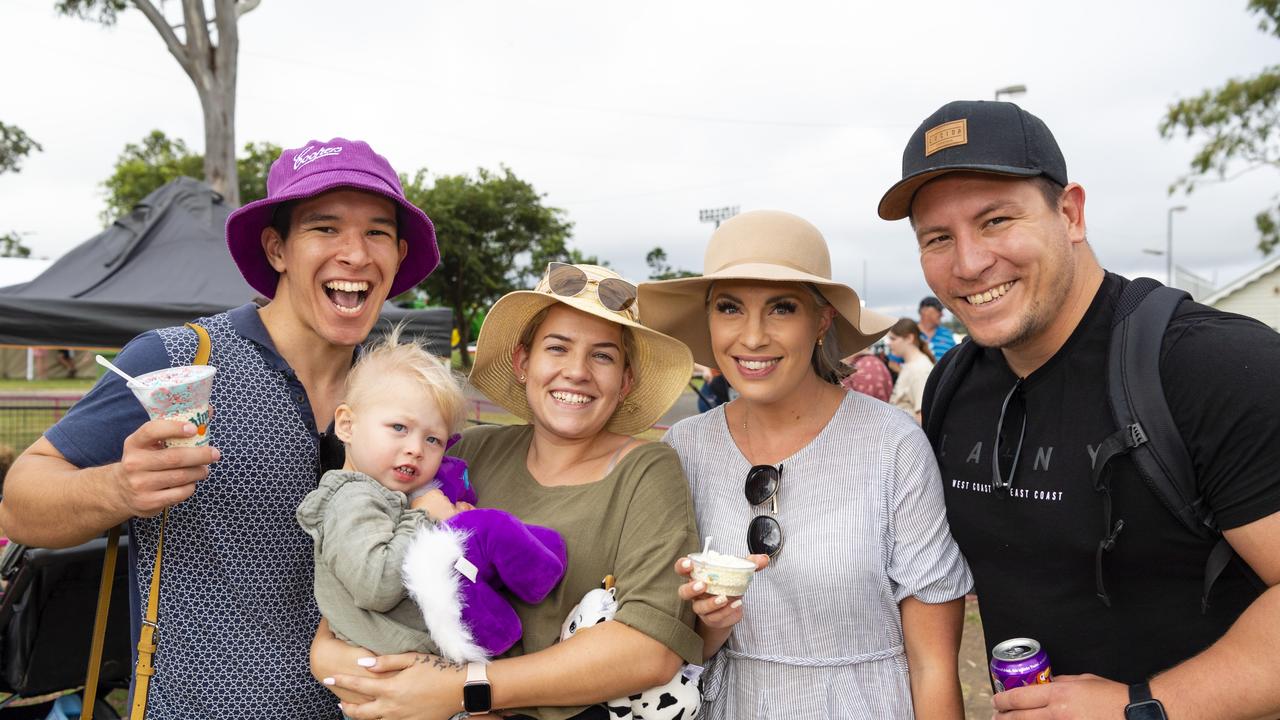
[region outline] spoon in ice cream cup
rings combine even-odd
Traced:
[[[139,381],[113,364],[100,354],[96,354],[95,357],[96,362],[126,380],[129,385],[140,387],[146,387],[147,385]]]

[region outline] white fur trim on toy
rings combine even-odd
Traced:
[[[463,623],[459,586],[460,573],[454,568],[457,561],[462,558],[468,533],[454,530],[446,526],[425,524],[419,528],[407,549],[402,571],[404,585],[421,611],[427,630],[436,644],[442,657],[456,663],[476,662],[487,663],[489,659],[484,649],[476,645],[470,632]]]

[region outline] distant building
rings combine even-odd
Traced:
[[[1180,266],[1175,266],[1175,278],[1174,287],[1187,291],[1197,301],[1201,301],[1205,298],[1212,296],[1217,290],[1213,282],[1190,271]]]
[[[1249,273],[1200,301],[1218,309],[1255,318],[1280,332],[1280,255],[1266,262]]]

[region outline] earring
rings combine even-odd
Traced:
[[[820,336],[817,339],[817,345],[819,348],[823,347],[824,343],[824,337]]]
[[[522,384],[526,383],[526,377],[522,374],[518,376],[517,375],[518,382]]]

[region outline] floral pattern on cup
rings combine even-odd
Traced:
[[[135,378],[139,382],[128,385],[152,419],[170,419],[190,422],[196,426],[197,432],[193,437],[167,440],[168,446],[205,446],[209,444],[209,431],[212,415],[210,400],[216,367],[207,365],[196,365],[161,369]]]

